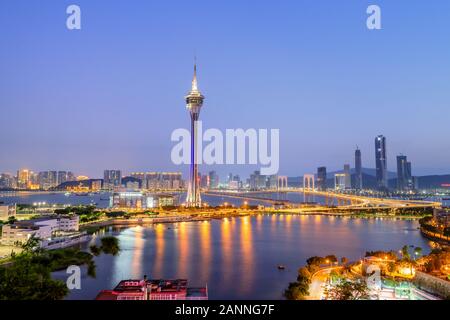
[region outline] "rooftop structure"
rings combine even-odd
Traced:
[[[147,280],[145,276],[143,280],[123,280],[112,290],[103,290],[97,295],[96,300],[207,300],[208,298],[207,287],[197,288],[187,288],[188,280],[184,279],[167,280],[159,279]]]

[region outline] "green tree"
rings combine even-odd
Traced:
[[[311,274],[307,268],[303,267],[298,270],[297,282],[293,282],[289,284],[288,288],[285,290],[284,295],[288,300],[303,300],[305,296],[309,296],[309,288],[311,281]]]
[[[40,239],[38,238],[34,235],[32,235],[27,241],[21,245],[22,248],[25,253],[40,253],[43,251],[40,247]]]
[[[363,282],[352,282],[348,280],[343,280],[335,285],[327,291],[328,299],[333,300],[365,300],[369,299],[369,290],[366,283],[362,281]]]
[[[407,245],[406,246],[405,244],[401,250],[402,256],[405,261],[409,261],[410,259],[409,249]]]
[[[329,261],[325,263],[334,263],[338,262],[338,260],[336,256],[334,255],[328,255],[325,257],[325,261]]]
[[[316,256],[314,256],[309,258],[308,257],[307,261],[306,261],[309,266],[315,265],[316,266],[323,264],[325,260],[324,258]]]
[[[101,248],[100,248],[95,245],[92,245],[89,247],[91,252],[94,256],[99,256],[101,253]]]
[[[306,285],[297,282],[294,282],[290,283],[284,294],[285,298],[289,300],[302,300],[306,297],[305,296],[309,295],[309,286],[304,286]]]
[[[64,282],[53,280],[50,273],[50,268],[41,264],[33,262],[33,254],[27,253],[23,253],[14,257],[10,266],[4,266],[0,267],[0,300],[57,300],[62,299],[67,295],[68,291],[67,287]]]
[[[104,253],[109,254],[116,255],[119,253],[120,249],[119,243],[119,239],[115,237],[109,236],[107,237],[103,237],[101,240],[101,249]]]
[[[311,274],[310,272],[307,268],[303,267],[298,270],[298,276],[297,281],[307,281],[305,280],[306,278],[309,282],[311,278]]]
[[[8,224],[10,224],[10,225],[14,224],[17,220],[15,216],[12,216],[8,218]]]

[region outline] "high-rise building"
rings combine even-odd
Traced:
[[[1,174],[0,175],[0,188],[9,189],[16,188],[17,183],[16,182],[13,175],[7,173],[3,173]]]
[[[276,175],[271,175],[267,177],[267,182],[266,187],[269,189],[277,189],[278,181],[278,176]]]
[[[31,183],[31,177],[32,173],[30,170],[26,169],[22,169],[17,171],[17,187],[20,189],[28,189]]]
[[[357,148],[355,152],[355,175],[354,186],[356,190],[360,190],[363,188],[362,177],[362,159],[361,152],[359,148]]]
[[[120,187],[121,185],[122,175],[120,170],[104,170],[104,186],[102,186],[106,189],[113,189],[116,187]]]
[[[209,174],[209,188],[212,189],[217,189],[219,186],[219,177],[216,172],[217,171],[210,171]]]
[[[352,181],[351,176],[351,168],[350,164],[344,164],[343,172],[345,176],[345,189],[351,189],[352,185],[351,186]]]
[[[386,149],[386,138],[382,135],[380,135],[375,138],[375,149],[376,171],[376,175],[377,185],[380,190],[386,190],[388,187],[387,166]]]
[[[345,164],[344,166],[345,184],[345,189],[347,190],[351,189],[351,171],[350,166],[349,164]]]
[[[414,188],[414,183],[411,170],[411,162],[407,162],[407,157],[403,155],[399,155],[401,156],[397,156],[397,189],[400,191],[404,191],[413,190]]]
[[[57,185],[59,185],[68,181],[69,181],[68,172],[66,171],[58,171]]]
[[[201,175],[199,172],[200,178],[200,184],[201,188],[208,189],[210,188],[210,184],[209,175]]]
[[[74,173],[70,171],[67,173],[67,181],[76,181],[76,177]]]
[[[177,190],[183,187],[182,173],[178,172],[134,172],[129,175],[132,177],[141,180],[141,189],[155,190],[159,189],[172,190]]]
[[[327,171],[326,167],[319,167],[317,170],[317,186],[319,191],[326,191],[327,189]]]
[[[242,188],[243,186],[242,182],[239,175],[234,175],[232,179],[232,181],[237,183],[238,189]]]
[[[55,187],[59,185],[58,180],[58,173],[55,171],[42,171],[44,172],[39,172],[38,177],[38,182],[39,188],[44,190],[48,190]]]
[[[407,171],[406,169],[407,175],[407,186],[408,190],[417,190],[418,188],[415,181],[415,177],[412,176],[412,169],[411,162],[407,162]]]
[[[189,110],[191,121],[191,153],[190,176],[186,201],[186,205],[189,207],[201,207],[201,198],[199,182],[197,178],[198,176],[197,144],[197,123],[199,119],[201,109],[204,101],[204,97],[198,89],[196,69],[196,63],[194,66],[194,73],[191,90],[185,98],[186,99],[187,109]]]
[[[339,174],[335,174],[335,190],[337,191],[341,191],[346,189],[346,175],[343,173],[337,173]]]

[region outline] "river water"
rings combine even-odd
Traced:
[[[208,286],[210,299],[282,299],[282,293],[291,281],[295,281],[298,268],[304,265],[307,258],[315,255],[324,256],[332,253],[340,257],[344,256],[351,260],[359,260],[368,250],[398,250],[405,245],[421,246],[426,254],[430,249],[429,242],[420,235],[417,221],[381,218],[367,219],[343,217],[280,215],[258,215],[200,222],[188,222],[173,224],[158,224],[148,227],[107,228],[95,234],[91,242],[83,245],[83,249],[88,250],[90,244],[99,244],[101,236],[112,235],[119,237],[121,250],[118,256],[104,255],[94,258],[97,266],[96,278],[88,277],[86,268],[82,267],[82,289],[71,291],[66,299],[94,299],[100,290],[114,288],[121,279],[141,279],[144,274],[151,278],[187,278],[190,286]],[[96,194],[89,196],[66,196],[58,192],[57,194],[42,194],[2,196],[0,202],[30,204],[41,202],[48,204],[94,204],[103,209],[109,205],[109,194]],[[291,193],[277,196],[295,202],[324,202],[320,197],[304,198],[302,194]],[[240,206],[244,200],[224,197],[203,196],[203,199],[213,205],[227,202]],[[68,275],[63,271],[53,273],[54,278],[65,281]],[[281,264],[287,267],[282,272],[276,267]],[[260,201],[249,201],[250,204],[256,204]],[[183,201],[182,194],[179,201]]]
[[[116,236],[120,239],[121,252],[118,256],[104,255],[94,258],[97,266],[96,278],[91,278],[86,275],[86,268],[82,268],[82,289],[71,291],[67,299],[93,299],[101,289],[113,289],[121,279],[141,279],[144,274],[151,278],[188,278],[190,286],[208,286],[210,299],[282,299],[282,292],[289,282],[296,280],[297,269],[304,264],[306,259],[315,255],[323,256],[333,254],[353,260],[358,260],[369,250],[398,250],[404,245],[421,246],[426,254],[431,249],[428,242],[417,229],[418,223],[414,221],[383,219],[366,219],[342,217],[276,215],[260,215],[256,216],[232,218],[199,222],[186,222],[174,224],[159,224],[149,227],[130,227],[119,229],[110,228],[95,235],[91,243],[99,243],[101,237],[107,234]],[[67,276],[64,271],[53,273],[56,279],[65,280]],[[281,264],[287,268],[282,272],[276,267]]]

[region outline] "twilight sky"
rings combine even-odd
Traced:
[[[387,138],[389,170],[395,171],[395,155],[406,154],[413,165],[413,175],[450,173],[450,1],[370,0],[261,1],[227,0],[158,1],[54,0],[39,1],[1,0],[0,8],[0,172],[13,172],[24,166],[36,171],[69,169],[78,173],[100,178],[105,168],[139,171],[173,170],[187,172],[186,168],[173,165],[170,159],[172,130],[189,127],[189,118],[183,98],[189,89],[194,55],[198,56],[199,86],[206,98],[201,117],[205,128],[280,128],[280,174],[294,176],[316,171],[317,166],[326,165],[329,171],[340,169],[344,163],[352,163],[356,144],[362,149],[364,167],[374,167],[374,136],[384,134]],[[366,27],[366,9],[369,4],[378,4],[382,10],[382,31],[369,31]],[[66,27],[66,7],[71,4],[80,5],[82,13],[82,31],[69,31]],[[216,169],[222,176],[231,171],[245,176],[259,166],[201,167],[202,172]]]

